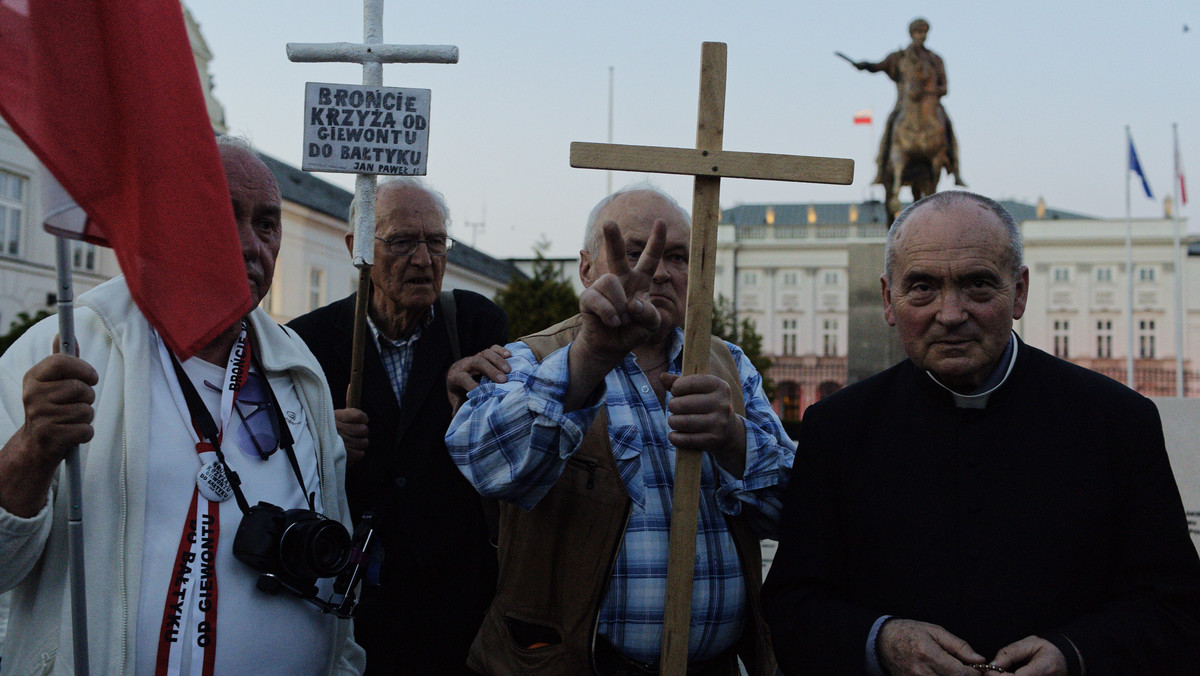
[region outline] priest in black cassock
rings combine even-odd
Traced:
[[[1011,328],[1026,308],[1029,272],[1022,262],[1020,233],[1009,212],[988,198],[965,192],[940,192],[913,204],[899,216],[889,232],[882,285],[885,319],[897,329],[908,360],[834,394],[806,410],[781,527],[780,546],[762,594],[778,660],[785,674],[940,674],[966,676],[1014,672],[1021,675],[1196,674],[1200,664],[1200,565],[1168,460],[1159,415],[1152,401],[1112,380],[1025,345]]]

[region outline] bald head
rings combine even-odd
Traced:
[[[583,248],[595,258],[602,254],[602,225],[608,220],[616,220],[612,213],[625,210],[626,206],[633,204],[635,212],[649,210],[659,211],[655,217],[670,221],[679,220],[690,230],[690,218],[688,214],[673,197],[649,183],[643,183],[622,189],[602,199],[590,212],[586,227]],[[636,213],[629,214],[636,217]]]
[[[281,199],[279,187],[268,167],[257,156],[246,140],[226,136],[218,138],[218,147],[228,187],[252,298],[256,306],[268,292],[273,278],[274,267],[281,243]]]

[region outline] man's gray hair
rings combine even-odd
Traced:
[[[448,229],[451,222],[448,207],[442,194],[430,187],[417,177],[405,176],[391,177],[380,182],[376,190],[376,198],[386,190],[413,189],[422,191],[432,199],[443,217],[443,226]],[[354,230],[359,204],[357,194],[350,204],[348,216],[350,229]]]
[[[658,196],[678,211],[685,224],[690,228],[691,222],[690,215],[673,197],[649,181],[642,181],[637,183],[626,186],[602,199],[591,211],[587,220],[583,244],[583,249],[588,251],[594,257],[601,254],[602,223],[598,222],[598,217],[602,211],[620,196],[635,192],[647,192]]]
[[[1023,261],[1023,248],[1021,234],[1013,216],[1003,205],[988,197],[968,191],[952,190],[935,193],[911,204],[899,214],[889,230],[886,242],[884,274],[889,284],[893,283],[892,274],[896,257],[896,244],[913,212],[925,206],[939,211],[964,202],[974,202],[982,205],[995,214],[1005,228],[1009,241],[1008,249],[1011,269],[1014,277],[1019,277]]]
[[[216,136],[216,140],[219,151],[238,150],[256,156],[257,154],[250,140],[246,136],[227,134]]]

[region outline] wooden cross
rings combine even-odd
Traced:
[[[382,43],[383,0],[363,0],[364,32],[363,43],[288,43],[286,47],[288,58],[294,62],[327,62],[360,63],[363,69],[363,86],[382,87],[382,64],[387,63],[428,63],[453,64],[458,62],[458,46],[438,45],[398,45]],[[359,270],[359,276],[349,389],[346,407],[359,408],[366,329],[365,321],[370,293],[370,274],[374,254],[376,174],[357,174],[355,189],[356,210],[357,216],[354,224],[353,263]]]
[[[848,185],[852,182],[853,160],[722,151],[727,48],[724,43],[704,42],[702,52],[696,148],[692,149],[572,142],[569,161],[572,167],[695,175],[686,313],[683,375],[707,372],[712,319],[717,227],[720,217],[719,196],[720,178],[745,178]],[[692,451],[678,451],[676,462],[663,637],[660,667],[662,675],[679,676],[686,674],[701,466],[701,453]]]

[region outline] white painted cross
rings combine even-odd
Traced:
[[[382,64],[387,63],[432,63],[453,64],[458,62],[458,47],[449,45],[398,45],[382,43],[383,0],[363,0],[363,43],[288,43],[286,47],[289,60],[296,62],[334,62],[363,64],[363,86],[382,87]],[[358,174],[356,178],[355,199],[358,205],[355,223],[351,224],[354,230],[353,263],[360,271],[350,385],[352,397],[348,395],[347,406],[357,408],[361,387],[362,359],[365,336],[365,319],[370,290],[370,270],[373,263],[375,228],[375,208],[376,174]]]

